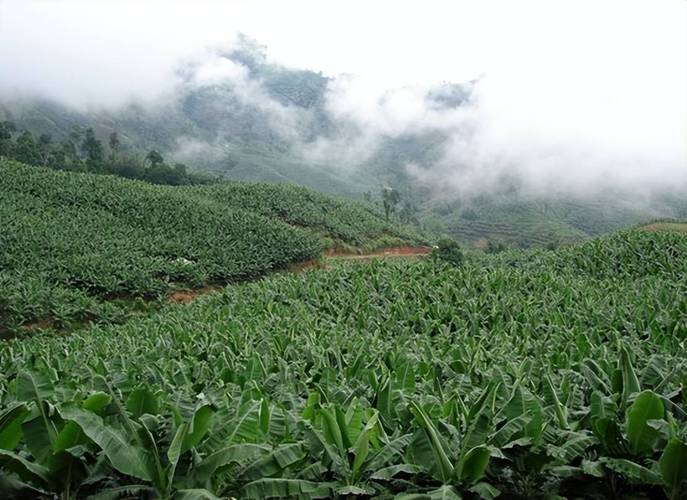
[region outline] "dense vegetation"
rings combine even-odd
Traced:
[[[102,142],[96,135],[93,128],[83,128],[79,125],[74,125],[65,139],[58,143],[53,142],[52,135],[43,132],[36,140],[30,130],[18,131],[14,122],[0,120],[0,159],[4,157],[30,165],[70,171],[117,175],[126,178],[143,180],[156,184],[178,185],[199,184],[209,184],[217,180],[206,174],[189,172],[185,164],[177,163],[171,166],[166,164],[162,155],[156,150],[149,151],[143,159],[123,152],[119,134],[115,130],[109,134],[109,153],[107,154]]]
[[[187,188],[190,192],[197,193],[222,203],[242,208],[269,217],[279,218],[290,224],[300,227],[315,228],[333,240],[331,244],[338,242],[373,250],[377,247],[388,246],[409,241],[419,242],[423,239],[412,229],[389,223],[380,210],[375,206],[323,195],[306,188],[285,184],[274,184],[222,183],[218,185]]]
[[[549,199],[519,196],[514,199],[498,194],[475,199],[468,203],[453,202],[449,203],[432,202],[432,214],[425,217],[424,222],[432,227],[441,228],[462,243],[484,248],[487,244],[527,248],[569,244],[581,241],[643,222],[659,213],[669,214],[673,217],[687,217],[687,204],[683,198],[668,194],[656,198],[651,208],[644,204],[629,205],[618,193],[607,193],[592,199],[573,199],[562,195]]]
[[[74,168],[87,169],[88,156],[103,150],[105,171],[158,183],[183,184],[189,181],[174,168],[176,162],[187,162],[195,172],[203,171],[236,180],[298,183],[325,193],[360,198],[368,193],[380,207],[384,205],[383,187],[389,186],[402,195],[396,217],[419,220],[429,231],[448,234],[465,246],[541,247],[579,242],[656,217],[687,218],[685,186],[676,186],[673,193],[653,193],[651,198],[622,192],[619,186],[609,186],[584,195],[569,192],[570,186],[552,185],[546,193],[531,193],[525,179],[505,176],[488,189],[467,190],[424,180],[426,175],[412,175],[407,166],[414,165],[430,178],[443,177],[436,172],[452,142],[446,131],[439,128],[388,136],[383,135],[363,149],[354,139],[368,132],[330,112],[327,105],[330,80],[320,73],[279,66],[266,57],[265,48],[245,37],[237,44],[216,54],[242,67],[252,87],[260,90],[267,105],[245,100],[232,81],[199,84],[194,64],[179,68],[182,81],[169,101],[151,106],[132,105],[110,110],[77,110],[49,101],[0,102],[0,120],[12,120],[18,129],[30,130],[38,144],[41,136],[52,135],[54,148],[66,143],[66,158],[81,155]],[[470,105],[474,83],[445,84],[429,90],[425,98],[430,108],[443,112]],[[105,141],[100,149],[87,139],[87,131],[73,127],[80,124],[92,125],[95,137]],[[155,149],[169,159],[170,167],[142,159]],[[305,150],[317,152],[325,145],[338,146],[315,155],[303,154]],[[120,146],[110,147],[111,134],[116,134]],[[24,134],[14,133],[15,143]]]
[[[298,187],[234,184],[184,188],[152,185],[113,177],[52,171],[0,160],[0,327],[0,331],[16,332],[20,327],[48,326],[65,327],[74,322],[116,320],[130,309],[148,307],[143,300],[162,299],[173,287],[197,287],[207,283],[224,283],[256,277],[272,270],[317,256],[324,247],[339,242],[355,246],[376,245],[411,238],[411,234],[385,222],[379,213],[351,202],[337,201]]]
[[[411,498],[518,498],[587,497],[684,498],[687,475],[687,362],[683,345],[687,336],[687,234],[630,231],[564,250],[465,256],[455,267],[437,260],[351,264],[299,275],[284,275],[233,287],[183,308],[168,309],[152,317],[60,338],[43,336],[6,342],[0,350],[0,486],[5,496],[55,493],[67,498],[107,492],[107,498],[156,496],[182,498],[244,497],[353,497],[406,495]]]

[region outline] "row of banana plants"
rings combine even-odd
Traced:
[[[570,250],[465,261],[459,268],[432,261],[348,263],[325,271],[275,277],[231,288],[183,308],[175,308],[116,327],[100,328],[62,338],[45,336],[7,342],[0,347],[0,492],[2,497],[121,498],[496,498],[684,498],[687,493],[687,360],[685,356],[687,305],[685,262],[674,257],[687,249],[687,237],[626,234]],[[604,252],[627,256],[624,262],[602,261]]]
[[[108,305],[114,299],[160,300],[175,287],[198,287],[210,282],[227,282],[256,277],[291,263],[309,259],[319,254],[322,246],[318,235],[248,211],[185,191],[109,177],[53,171],[0,161],[0,281],[3,291],[0,301],[0,331],[19,332],[22,326],[45,323],[58,327],[86,321],[111,321],[128,308]]]
[[[681,410],[668,395],[642,388],[623,350],[621,365],[622,387],[620,393],[593,392],[584,415],[571,415],[562,389],[553,385],[550,375],[544,375],[543,397],[536,396],[515,381],[507,387],[497,381],[487,384],[476,401],[468,405],[456,394],[442,400],[421,400],[403,389],[412,382],[387,373],[378,383],[373,401],[350,397],[336,402],[337,396],[320,389],[311,392],[304,405],[289,409],[283,401],[271,401],[260,386],[247,387],[233,397],[197,395],[196,400],[174,400],[145,386],[135,386],[126,395],[108,379],[94,372],[93,385],[103,390],[61,394],[62,403],[53,402],[59,391],[47,373],[21,371],[13,381],[18,399],[0,414],[0,462],[3,472],[0,487],[3,495],[28,495],[74,498],[90,494],[102,499],[141,496],[154,498],[279,497],[323,498],[335,496],[425,498],[497,497],[502,491],[531,498],[548,493],[606,494],[611,498],[637,489],[652,498],[663,493],[671,500],[684,497],[687,474],[687,430]]]

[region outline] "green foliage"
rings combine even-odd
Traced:
[[[607,191],[595,201],[560,195],[545,197],[500,194],[495,193],[472,200],[468,206],[458,200],[452,203],[429,200],[429,206],[433,207],[433,215],[426,214],[420,219],[426,222],[432,222],[438,231],[447,233],[464,245],[473,245],[481,249],[492,241],[489,250],[501,251],[505,248],[545,248],[552,249],[583,241],[602,234],[623,229],[653,217],[652,211],[667,216],[676,217],[687,215],[687,205],[682,197],[675,195],[657,196],[650,206],[644,205],[629,206],[619,194]]]
[[[150,163],[151,167],[154,168],[164,163],[164,160],[162,156],[159,152],[155,150],[150,150],[146,156],[146,160]]]
[[[454,266],[459,266],[463,263],[464,256],[459,244],[455,240],[448,238],[443,238],[438,241],[432,252],[432,257],[436,260],[444,261]]]
[[[137,157],[120,154],[121,142],[117,133],[113,131],[109,137],[110,156],[105,162],[104,146],[91,127],[85,130],[76,124],[66,139],[60,144],[53,144],[50,134],[41,134],[36,142],[30,131],[24,130],[13,140],[13,134],[16,130],[13,122],[0,122],[0,157],[5,156],[29,165],[42,166],[60,170],[85,171],[100,174],[113,174],[132,179],[145,180],[154,184],[181,185],[214,183],[218,180],[208,175],[189,172],[184,164],[177,163],[172,166],[165,164],[162,155],[153,149],[144,159],[151,165],[147,168]]]
[[[667,445],[659,461],[659,465],[663,480],[667,488],[667,495],[671,500],[679,498],[680,493],[686,491],[682,489],[684,481],[687,481],[687,444],[677,438],[672,438]]]
[[[0,121],[0,156],[8,156],[12,153],[13,145],[11,141],[13,133],[16,131],[16,126],[13,122],[9,121]]]
[[[487,241],[487,244],[484,250],[487,253],[492,254],[501,253],[507,249],[506,245],[500,241],[495,241],[491,239]],[[549,248],[547,245],[547,249]]]
[[[208,283],[226,283],[254,278],[292,263],[311,259],[319,255],[323,237],[357,246],[363,246],[394,237],[399,241],[414,238],[413,233],[386,222],[381,214],[368,207],[353,202],[334,199],[296,186],[234,183],[182,188],[150,185],[116,178],[34,168],[7,161],[0,161],[0,281],[0,334],[35,327],[67,328],[81,323],[119,321],[131,310],[146,309],[146,301],[160,301],[174,287],[198,287]]]
[[[382,199],[386,220],[388,221],[391,214],[395,212],[396,207],[401,200],[400,193],[396,190],[390,187],[386,187],[382,189]]]
[[[277,218],[295,226],[315,229],[338,241],[355,246],[362,247],[369,243],[376,243],[371,246],[399,245],[399,241],[422,243],[424,238],[411,229],[385,221],[383,213],[372,205],[359,203],[318,193],[306,188],[289,184],[278,184],[233,182],[216,184],[209,186],[192,186],[184,189],[222,203],[241,208],[268,217]]]
[[[461,267],[437,267],[430,262],[347,263],[316,273],[284,274],[234,287],[184,308],[169,308],[155,315],[64,337],[39,337],[7,341],[0,348],[0,494],[4,496],[57,495],[67,499],[95,494],[192,498],[335,497],[480,498],[595,497],[684,498],[687,424],[683,391],[687,370],[683,351],[687,289],[687,234],[626,232],[572,248],[496,255],[467,254]]]
[[[345,157],[317,160],[304,157],[295,142],[319,147],[321,141],[346,144],[352,131],[330,113],[326,105],[329,79],[316,72],[283,67],[270,62],[258,44],[245,39],[230,50],[221,51],[221,56],[246,67],[246,77],[291,116],[309,117],[288,124],[290,134],[283,134],[282,127],[275,128],[272,108],[257,107],[241,98],[233,85],[194,85],[193,67],[182,68],[186,82],[167,104],[163,113],[153,107],[128,106],[116,111],[81,111],[43,100],[0,106],[0,116],[13,120],[20,129],[29,129],[35,137],[48,132],[56,139],[52,150],[64,149],[51,157],[50,166],[83,171],[86,166],[79,149],[84,133],[76,140],[68,137],[71,124],[78,122],[92,126],[103,140],[115,130],[122,145],[109,148],[109,158],[98,171],[161,183],[202,183],[203,179],[190,173],[180,182],[172,170],[172,153],[184,152],[186,145],[197,145],[187,153],[193,169],[245,181],[292,182],[332,194],[359,197],[381,183],[390,185],[403,194],[403,201],[395,205],[380,199],[380,207],[396,214],[404,222],[419,221],[436,232],[449,234],[465,246],[483,247],[486,240],[502,241],[507,247],[540,247],[578,242],[658,216],[684,218],[687,214],[684,192],[659,193],[646,203],[628,203],[621,190],[607,189],[592,198],[558,193],[529,193],[516,178],[502,175],[486,195],[479,196],[467,188],[462,198],[453,197],[450,189],[435,190],[419,179],[437,177],[433,166],[441,163],[448,137],[440,130],[405,133],[377,141],[364,169],[345,164]],[[459,106],[468,101],[474,84],[449,84],[430,91],[426,97],[431,105],[443,109]],[[143,168],[144,158],[152,147],[168,159],[170,164],[160,170]],[[416,165],[428,175],[411,175],[406,165]],[[0,139],[0,155],[10,155],[3,152],[7,143]]]
[[[104,153],[101,141],[96,138],[94,130],[91,128],[87,128],[83,141],[81,144],[81,150],[86,159],[86,163],[91,170],[97,170],[104,158]],[[26,163],[33,164],[33,162],[25,162]],[[18,159],[22,161],[24,160]]]
[[[38,147],[31,133],[27,131],[23,131],[17,138],[12,150],[13,155],[18,161],[30,164],[36,165],[40,163],[40,155]]]

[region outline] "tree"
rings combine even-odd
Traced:
[[[146,171],[145,166],[140,158],[124,156],[118,157],[116,161],[112,166],[113,173],[120,176],[131,179],[144,179]]]
[[[61,169],[65,168],[66,158],[64,149],[61,145],[60,147],[53,147],[50,153],[49,153],[46,166],[53,169]]]
[[[103,147],[101,141],[96,138],[94,131],[91,127],[86,130],[85,136],[81,145],[81,151],[86,157],[86,161],[91,170],[98,170],[103,160],[104,156]]]
[[[12,151],[12,133],[16,131],[16,127],[14,123],[10,121],[2,121],[0,124],[0,156],[7,156],[11,155]]]
[[[386,220],[388,221],[391,213],[395,212],[396,205],[401,201],[400,193],[396,190],[390,187],[386,187],[382,189],[382,197]]]
[[[52,150],[52,138],[50,134],[46,134],[44,133],[39,136],[37,147],[40,158],[40,165],[47,166],[49,162],[50,157]]]
[[[155,150],[151,150],[146,156],[146,161],[148,161],[153,168],[154,168],[164,163],[164,160],[162,156],[159,152]]]
[[[408,200],[403,200],[402,207],[399,213],[399,216],[402,222],[408,224],[416,221],[415,215],[417,211],[416,206],[412,202]]]
[[[83,128],[79,124],[73,125],[68,137],[68,140],[71,141],[75,148],[75,154],[76,152],[76,147],[82,143],[84,132]]]
[[[40,165],[40,151],[30,131],[24,130],[16,140],[14,151],[14,157],[19,161],[31,165]]]
[[[81,160],[77,150],[76,144],[70,138],[63,141],[60,146],[61,154],[63,161],[63,167],[71,170],[75,170],[80,169],[81,164]]]
[[[113,165],[116,161],[116,158],[119,150],[120,142],[117,131],[113,131],[109,136],[109,145],[111,153],[111,162]]]
[[[443,261],[455,266],[460,266],[463,261],[463,253],[457,241],[450,238],[443,238],[438,241],[431,254],[435,261]]]
[[[506,244],[500,241],[488,240],[487,245],[484,251],[487,253],[494,254],[502,252],[507,249]]]
[[[171,184],[178,185],[188,184],[189,180],[188,171],[186,165],[179,163],[175,163],[172,170],[174,174],[170,177],[172,180]]]

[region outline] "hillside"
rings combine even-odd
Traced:
[[[322,192],[361,200],[365,195],[379,205],[381,188],[390,186],[402,195],[402,203],[411,218],[435,232],[449,234],[465,244],[480,247],[490,241],[519,248],[580,241],[650,219],[687,217],[685,185],[674,186],[675,191],[639,195],[612,187],[584,196],[553,189],[527,194],[527,180],[505,176],[488,189],[481,185],[481,172],[471,177],[474,190],[456,189],[448,177],[469,173],[473,167],[446,157],[456,139],[449,129],[422,123],[395,131],[393,114],[382,116],[391,130],[376,131],[332,111],[336,87],[330,87],[334,79],[318,72],[282,66],[269,60],[264,47],[244,36],[234,47],[213,52],[209,61],[187,61],[178,67],[179,80],[171,96],[151,103],[132,103],[116,108],[74,108],[44,99],[0,99],[0,120],[10,120],[19,130],[28,129],[37,137],[49,133],[54,145],[69,139],[74,126],[93,127],[96,136],[106,145],[111,132],[119,135],[121,153],[139,164],[150,150],[159,150],[171,165],[180,162],[190,167],[189,176],[200,171],[234,180],[296,183]],[[450,117],[462,111],[470,113],[479,79],[463,83],[446,83],[415,90],[427,114]],[[241,77],[221,79],[203,79],[203,67],[214,62],[230,67]]]
[[[254,183],[223,183],[218,185],[187,187],[183,191],[224,204],[257,213],[263,216],[280,219],[294,226],[313,229],[332,240],[331,244],[335,246],[339,242],[356,247],[365,247],[372,250],[376,247],[387,246],[404,241],[414,241],[422,238],[412,229],[386,222],[380,209],[373,205],[324,195],[303,187],[283,184]]]
[[[679,220],[664,220],[642,225],[638,228],[643,231],[656,232],[672,231],[675,232],[687,232],[687,222]]]
[[[269,127],[270,120],[258,109],[241,107],[232,96],[232,87],[219,89],[215,93],[190,87],[182,90],[177,102],[161,110],[135,106],[115,111],[80,112],[51,102],[31,101],[0,104],[0,119],[12,119],[19,129],[27,128],[37,136],[43,133],[51,134],[54,142],[65,139],[74,125],[92,126],[104,143],[111,132],[117,131],[122,141],[122,150],[140,163],[147,150],[158,149],[172,161],[183,161],[194,172],[207,172],[236,180],[304,185],[320,192],[362,200],[364,194],[380,206],[380,187],[389,185],[402,194],[402,205],[410,208],[410,216],[431,232],[448,234],[469,246],[484,247],[489,241],[515,247],[532,247],[581,241],[651,219],[687,217],[686,198],[678,186],[674,192],[655,193],[652,197],[638,199],[621,192],[606,191],[590,196],[574,196],[565,193],[525,194],[505,184],[496,192],[461,197],[450,192],[440,192],[407,173],[405,166],[409,163],[430,167],[440,154],[446,138],[438,134],[383,139],[376,153],[365,163],[355,168],[345,164],[346,153],[316,161],[302,157],[300,149],[274,136]],[[276,81],[260,79],[276,93],[294,77],[288,88],[297,88],[301,81],[285,69]],[[318,133],[328,130],[330,126],[319,110]],[[343,131],[334,127],[329,133],[333,141]],[[283,104],[301,109],[300,104],[286,100]],[[300,131],[308,137],[312,134]]]
[[[609,193],[590,198],[577,198],[561,195],[548,200],[531,196],[510,196],[496,195],[476,198],[469,203],[443,203],[439,201],[430,202],[429,213],[422,219],[427,226],[436,230],[442,229],[463,244],[484,248],[487,242],[500,243],[512,247],[541,247],[552,244],[566,244],[583,241],[603,234],[630,227],[657,217],[667,217],[678,218],[687,216],[687,202],[678,194],[666,193],[651,200],[633,202],[625,200],[617,193]]]
[[[15,330],[22,325],[65,326],[71,322],[109,320],[115,319],[128,309],[146,307],[144,300],[160,300],[173,289],[249,279],[319,255],[324,248],[339,245],[354,247],[374,247],[419,238],[414,233],[387,223],[375,209],[344,200],[337,200],[296,186],[233,183],[194,187],[157,186],[113,177],[48,170],[0,160],[0,282],[3,292],[0,298],[0,329]]]
[[[99,492],[137,496],[174,494],[181,498],[349,497],[420,495],[424,498],[535,498],[539,496],[570,498],[683,498],[687,426],[684,389],[687,366],[681,345],[687,337],[687,234],[628,231],[557,251],[513,251],[494,256],[474,253],[458,268],[434,262],[389,261],[340,265],[325,271],[277,275],[261,281],[226,288],[223,293],[118,326],[93,329],[70,337],[39,337],[0,345],[0,407],[6,426],[0,463],[16,474],[0,486],[4,492],[76,492],[80,497]],[[53,429],[52,449],[45,429]]]

